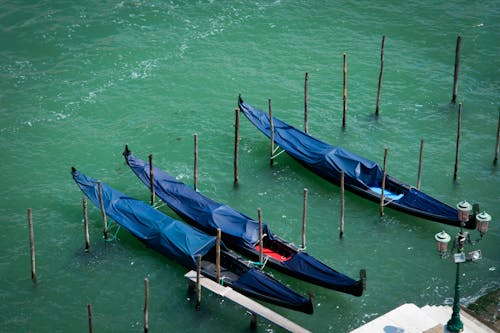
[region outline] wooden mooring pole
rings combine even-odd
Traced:
[[[383,173],[382,186],[380,202],[380,215],[381,217],[384,216],[384,206],[385,196],[384,194],[385,190],[386,174],[386,170],[387,154],[388,150],[386,147],[384,150],[383,169]]]
[[[29,237],[30,247],[31,269],[31,278],[33,283],[36,284],[37,280],[36,275],[35,251],[34,238],[34,234],[32,216],[32,207],[27,210],[28,217]]]
[[[304,132],[307,133],[308,133],[308,78],[309,80],[308,72],[305,73],[304,92]]]
[[[144,313],[144,333],[148,333],[149,327],[148,304],[149,306],[149,279],[147,278],[144,279],[145,294]]]
[[[234,149],[234,164],[233,162],[234,170],[234,184],[236,185],[238,182],[238,156],[239,136],[239,108],[235,108],[235,128]]]
[[[269,120],[270,122],[270,166],[272,166],[273,165],[274,157],[273,158],[274,152],[274,123],[272,113],[272,106],[271,99],[268,99]]]
[[[93,333],[92,316],[92,307],[90,303],[88,304],[87,305],[87,311],[88,321],[89,329],[89,333]]]
[[[304,188],[303,197],[303,206],[302,225],[302,249],[306,250],[306,228],[307,208],[307,203],[308,189],[306,188]]]
[[[375,113],[377,117],[379,115],[380,95],[383,77],[384,61],[384,54],[385,36],[386,38],[385,34],[382,38],[381,51],[381,64],[379,77],[378,84],[377,97],[376,108]]]
[[[496,165],[498,160],[499,151],[500,137],[500,108],[499,110],[498,127],[497,131],[497,135],[495,151],[495,155],[493,163]]]
[[[98,194],[100,207],[101,213],[103,220],[104,228],[103,226],[103,231],[104,239],[107,240],[108,238],[108,231],[107,218],[104,206],[102,194],[102,186],[100,181],[98,181]]]
[[[347,66],[346,53],[344,53],[343,56],[343,110],[342,125],[342,129],[345,129],[346,125],[347,102]]]
[[[458,87],[457,89],[458,83],[458,78],[460,62],[460,52],[461,44],[462,40],[460,35],[457,38],[455,56],[454,76],[453,91],[452,99],[451,103],[456,103],[457,93]]]
[[[196,304],[195,306],[196,310],[199,310],[201,305],[201,286],[200,282],[201,274],[201,254],[198,254],[197,259],[197,264],[196,283],[195,287],[196,291]]]
[[[424,145],[424,141],[425,140],[421,139],[419,157],[418,172],[417,185],[417,189],[420,189],[421,183],[421,176],[423,160],[423,153]]]
[[[263,263],[263,247],[264,249],[263,242],[263,229],[262,212],[261,208],[258,208],[258,214],[259,232],[259,262],[262,263]]]
[[[84,227],[85,245],[85,252],[88,252],[89,250],[90,245],[88,225],[88,205],[86,197],[85,199],[84,197],[82,202],[83,208],[83,223]]]
[[[194,181],[194,190],[196,191],[198,187],[197,185],[198,181],[198,135],[196,132],[194,135],[194,177],[193,175]]]
[[[221,259],[220,261],[221,255],[221,229],[217,227],[216,249],[216,275],[217,283],[221,284],[220,283],[221,279]]]
[[[459,154],[460,139],[461,131],[461,120],[462,106],[462,102],[461,104],[460,102],[458,111],[457,130],[456,149],[456,155],[455,160],[454,173],[453,180],[456,181],[457,179],[458,174]]]
[[[345,212],[344,208],[345,204],[345,187],[344,182],[345,176],[344,171],[341,171],[340,178],[340,226],[340,230],[339,237],[343,239],[344,229],[344,218]]]
[[[155,199],[154,179],[154,173],[153,160],[153,156],[151,153],[149,156],[149,167],[150,185],[150,201],[152,206],[154,205]]]

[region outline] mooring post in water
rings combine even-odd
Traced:
[[[263,263],[263,247],[264,249],[263,242],[263,229],[262,212],[261,208],[258,208],[258,214],[259,232],[259,262],[262,263]]]
[[[382,81],[383,76],[384,60],[384,53],[385,37],[386,37],[385,34],[382,38],[381,51],[381,65],[378,83],[377,98],[375,115],[376,114],[377,117],[379,114],[380,96]]]
[[[149,282],[148,278],[145,278],[144,280],[145,294],[144,313],[144,333],[148,333],[149,327],[148,305],[149,303]]]
[[[365,290],[366,290],[366,269],[361,269],[360,272],[360,279],[362,283],[362,289]]]
[[[149,156],[149,169],[150,187],[150,201],[152,206],[154,205],[155,199],[154,179],[154,173],[153,160],[153,156],[151,153]]]
[[[346,123],[347,103],[347,66],[346,53],[344,53],[343,56],[343,111],[342,124],[342,128],[345,129]]]
[[[83,208],[83,223],[84,227],[85,245],[85,252],[87,252],[89,251],[90,243],[89,237],[88,222],[88,208],[87,199],[85,198],[84,197],[82,202]]]
[[[272,113],[272,106],[271,99],[268,99],[269,118],[270,124],[270,166],[272,166],[273,165],[274,157],[273,158],[274,152],[274,123]]]
[[[499,151],[500,137],[500,108],[499,110],[498,127],[497,131],[497,135],[495,151],[495,155],[493,163],[496,165],[498,160]]]
[[[236,185],[238,182],[238,156],[239,136],[239,108],[235,108],[235,128],[234,149],[234,184]]]
[[[104,206],[102,192],[102,186],[100,181],[98,181],[98,194],[100,207],[102,218],[103,216],[103,222],[104,226],[103,230],[104,238],[106,241],[108,238],[108,231],[107,218]]]
[[[384,216],[384,206],[385,196],[384,191],[385,193],[386,174],[386,170],[387,154],[388,150],[386,147],[384,150],[383,169],[382,187],[381,191],[380,204],[380,216]]]
[[[33,223],[32,218],[32,208],[27,209],[28,218],[29,236],[30,248],[31,268],[31,278],[33,283],[36,284],[37,281],[36,276],[35,252],[34,239]]]
[[[462,42],[461,35],[457,37],[456,47],[455,58],[454,75],[453,92],[452,99],[451,103],[456,103],[457,93],[458,78],[460,61],[460,56],[461,40]]]
[[[194,181],[194,190],[197,191],[198,173],[198,135],[196,132],[194,135],[194,177],[193,175]]]
[[[308,72],[305,73],[304,92],[304,132],[307,133],[308,133],[308,77]]]
[[[423,161],[423,157],[424,141],[425,140],[421,139],[419,157],[418,172],[417,185],[417,189],[420,189],[421,183],[421,174]]]
[[[216,275],[217,283],[219,283],[220,285],[221,279],[221,259],[220,261],[221,253],[221,245],[220,247],[221,241],[221,229],[217,227],[216,249]]]
[[[87,313],[88,317],[89,333],[93,333],[92,316],[92,307],[90,303],[88,304],[87,305]]]
[[[196,310],[199,310],[200,309],[201,301],[201,281],[200,283],[201,275],[201,254],[198,254],[197,259],[197,268],[196,283],[195,288],[196,286],[196,307],[195,305]]]
[[[250,322],[250,328],[253,330],[255,330],[257,326],[257,316],[254,312],[250,312],[251,317]]]
[[[461,131],[461,119],[462,107],[462,103],[459,103],[458,113],[457,128],[456,150],[455,164],[454,169],[454,173],[453,180],[456,181],[457,179],[458,174],[459,154],[460,139]]]
[[[345,204],[345,187],[344,182],[345,176],[344,171],[341,171],[340,178],[340,197],[341,201],[340,202],[340,230],[339,237],[343,239],[344,229],[344,218],[345,212],[344,208]]]
[[[306,188],[304,188],[303,197],[303,206],[302,225],[302,249],[306,250],[306,228],[307,208],[307,201],[308,189]]]

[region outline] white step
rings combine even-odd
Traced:
[[[404,304],[397,308],[352,331],[350,333],[384,333],[388,332],[409,333],[450,333],[446,328],[446,324],[451,317],[453,309],[449,306],[435,306],[427,305],[420,308],[414,304],[409,304]],[[460,311],[461,320],[464,324],[464,329],[463,333],[496,333],[494,331],[464,311]]]

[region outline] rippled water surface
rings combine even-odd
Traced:
[[[82,195],[70,177],[71,166],[132,196],[148,201],[148,191],[125,166],[121,153],[125,143],[142,159],[153,153],[156,164],[190,185],[193,181],[193,133],[199,134],[199,189],[203,193],[255,217],[260,206],[264,219],[277,234],[300,245],[303,189],[308,187],[307,251],[348,276],[357,277],[360,268],[366,268],[368,277],[366,294],[358,298],[317,287],[265,269],[301,294],[314,293],[315,312],[312,316],[271,306],[275,310],[314,332],[347,332],[403,303],[451,304],[453,295],[454,263],[437,258],[433,236],[442,229],[455,236],[457,229],[388,210],[381,219],[376,205],[347,192],[345,238],[338,239],[340,189],[312,174],[284,154],[269,168],[269,141],[243,117],[240,124],[239,187],[233,187],[234,110],[239,93],[249,103],[265,110],[271,98],[274,115],[298,127],[303,127],[304,77],[308,72],[309,131],[312,135],[381,163],[385,146],[388,150],[388,173],[416,185],[420,139],[425,141],[421,189],[452,205],[464,199],[478,203],[494,217],[489,232],[479,245],[484,257],[480,262],[465,264],[462,270],[462,302],[466,303],[499,286],[500,182],[498,167],[493,165],[500,103],[500,8],[498,1],[418,2],[413,3],[360,1],[294,1],[120,1],[90,1],[79,5],[61,1],[0,1],[0,220],[2,227],[0,261],[0,323],[4,332],[62,332],[87,330],[87,304],[92,303],[94,332],[142,332],[144,295],[143,278],[150,278],[150,331],[236,332],[249,330],[249,316],[238,306],[205,291],[200,312],[196,311],[184,277],[185,269],[150,250],[122,230],[114,242],[103,242],[99,209],[89,206],[91,253],[85,253],[82,220]],[[458,181],[453,182],[458,106],[451,104],[456,41],[459,34],[462,38],[457,100],[463,104]],[[38,284],[31,283],[27,217],[27,208],[33,209]],[[380,117],[374,118],[382,36],[386,35]],[[342,132],[343,53],[347,55],[347,127]],[[281,329],[261,319],[258,329],[277,333]],[[166,207],[161,208],[167,215],[176,216]]]

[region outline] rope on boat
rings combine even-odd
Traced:
[[[259,270],[263,270],[269,258],[269,256],[265,256],[264,262],[257,261],[253,262],[255,261],[249,261],[251,260],[247,261],[247,262],[255,266],[260,266]]]
[[[158,209],[166,205],[164,204],[166,203],[160,202],[155,202],[153,206],[153,208]]]
[[[110,242],[116,240],[118,233],[121,228],[121,225],[117,224],[117,227],[115,232],[114,235],[113,235],[107,239],[104,240]],[[111,226],[107,229],[109,230],[114,221],[111,220],[110,225]],[[104,239],[104,236],[103,237]]]
[[[278,146],[278,149],[277,147],[273,153],[275,155],[272,156],[271,158],[273,159],[277,157],[283,153],[285,152],[285,150],[281,150],[279,153],[275,154],[274,153],[276,153],[274,152],[280,148]]]
[[[386,198],[384,195],[384,201],[383,206],[386,206],[393,202],[395,199],[393,198],[394,199],[389,199],[387,202],[385,198]]]

